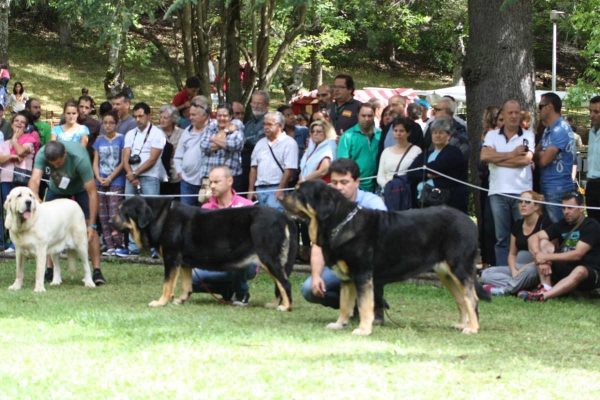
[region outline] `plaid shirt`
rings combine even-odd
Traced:
[[[238,129],[226,135],[226,148],[213,151],[209,150],[212,143],[210,139],[219,132],[218,125],[214,119],[200,136],[200,147],[204,157],[201,163],[200,170],[200,176],[207,177],[214,167],[225,165],[230,168],[233,176],[237,176],[242,174],[241,157],[241,152],[244,146],[245,138],[243,128],[237,120],[233,120],[232,123],[239,127]]]

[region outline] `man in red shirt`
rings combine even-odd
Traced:
[[[189,119],[189,110],[191,106],[191,101],[197,94],[199,90],[201,83],[199,77],[195,76],[187,77],[186,84],[184,89],[177,93],[173,99],[172,103],[178,110],[183,118]]]
[[[247,306],[250,299],[249,288],[247,281],[252,279],[256,276],[258,269],[257,264],[251,264],[242,269],[230,272],[222,271],[213,271],[203,270],[196,268],[193,269],[193,292],[198,292],[205,293],[207,289],[216,294],[221,294],[226,301],[232,301],[233,305],[240,306]],[[212,169],[209,175],[210,189],[212,194],[208,202],[201,207],[205,209],[215,210],[227,208],[234,208],[248,206],[254,206],[253,202],[244,197],[237,195],[233,187],[233,177],[230,169],[226,166],[219,166]]]

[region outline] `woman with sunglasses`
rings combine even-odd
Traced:
[[[482,272],[481,279],[485,289],[493,295],[501,296],[505,294],[511,294],[515,295],[520,291],[535,288],[539,282],[539,277],[533,257],[528,248],[528,238],[534,234],[548,227],[552,222],[542,214],[542,204],[531,201],[544,201],[544,196],[532,191],[525,191],[520,195],[519,212],[523,218],[515,222],[511,232],[508,262],[509,266],[497,266],[486,269]]]

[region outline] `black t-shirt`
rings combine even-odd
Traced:
[[[581,224],[571,235],[562,249],[559,249],[555,252],[565,252],[574,250],[577,244],[580,240],[592,247],[581,259],[583,265],[600,269],[600,224],[594,218],[586,217]],[[558,239],[559,245],[562,243],[573,227],[563,219],[549,226],[545,230],[550,240]]]
[[[348,102],[344,103],[341,107],[337,107],[335,102],[328,104],[326,108],[334,126],[336,133],[339,135],[341,131],[345,131],[355,126],[358,122],[358,112],[359,108],[362,104],[361,102],[353,98],[351,98]]]
[[[524,250],[528,250],[528,241],[529,237],[543,229],[545,229],[553,223],[545,216],[540,216],[531,234],[526,236],[523,232],[523,227],[524,219],[517,220],[514,224],[511,231],[512,235],[516,237],[515,238],[516,247],[518,251]]]

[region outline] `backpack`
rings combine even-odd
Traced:
[[[384,189],[384,201],[389,211],[398,211],[407,210],[412,207],[412,194],[411,187],[406,175],[394,175],[393,179],[387,183]]]

